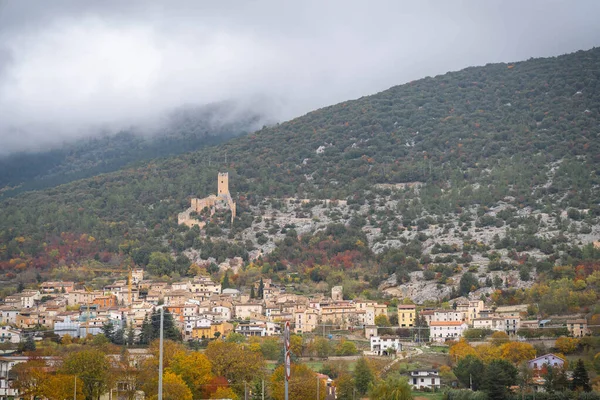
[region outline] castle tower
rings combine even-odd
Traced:
[[[229,194],[228,181],[228,174],[227,172],[223,173],[219,172],[218,175],[218,196],[228,196]]]

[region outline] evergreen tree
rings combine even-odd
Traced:
[[[518,370],[516,368],[511,362],[501,359],[495,359],[490,362],[485,369],[484,378],[484,389],[487,393],[490,400],[502,400],[508,398],[509,388],[511,386],[516,385],[517,381]]]
[[[228,271],[226,271],[222,281],[222,290],[224,289],[231,288],[229,280]]]
[[[182,339],[181,335],[175,324],[174,320],[171,313],[166,309],[164,309],[164,324],[163,328],[164,332],[163,334],[164,338],[176,341],[181,341]],[[151,317],[151,332],[150,341],[151,341],[160,337],[160,310],[155,310]]]
[[[149,321],[147,316],[146,315],[143,321],[140,334],[138,340],[138,344],[143,345],[149,345],[149,344],[152,339],[152,326]]]
[[[113,335],[112,342],[113,343],[117,345],[124,345],[126,340],[125,341],[125,336],[126,320],[123,320],[123,323],[121,327],[117,329]]]
[[[254,286],[251,287],[250,298],[253,299],[257,296],[255,296]]]
[[[573,374],[573,378],[571,384],[571,390],[582,390],[586,392],[591,392],[591,387],[589,381],[589,377],[583,361],[579,359],[575,367]]]
[[[469,355],[459,360],[453,371],[460,383],[465,387],[469,387],[473,390],[479,390],[482,384],[484,379],[485,365],[480,359],[472,355]]]
[[[115,331],[114,332],[114,327],[111,321],[108,321],[103,324],[102,328],[101,328],[104,335],[108,340],[112,342]]]
[[[259,299],[263,299],[264,297],[264,284],[262,276],[259,283],[258,292],[258,297]]]
[[[127,345],[132,347],[135,341],[135,332],[133,324],[129,324],[127,332]]]
[[[24,352],[35,351],[36,349],[36,345],[34,340],[33,335],[27,335],[26,339],[19,344],[18,348],[20,352]]]

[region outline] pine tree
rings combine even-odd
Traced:
[[[147,316],[146,315],[143,321],[140,334],[138,340],[138,344],[143,345],[148,345],[152,339],[152,326],[149,321]]]
[[[133,346],[135,342],[135,332],[133,324],[129,324],[127,332],[127,345],[129,346]]]
[[[264,283],[262,277],[261,277],[258,289],[258,297],[259,299],[263,299],[264,297]]]
[[[36,345],[34,339],[32,335],[28,335],[25,340],[19,344],[19,351],[24,352],[35,351],[36,349]]]
[[[225,289],[230,288],[230,284],[229,280],[228,271],[226,271],[222,281],[222,290]]]
[[[117,329],[113,335],[112,342],[117,345],[124,345],[125,343],[125,336],[126,320],[123,320],[123,325],[118,329]]]
[[[107,322],[103,324],[102,328],[101,328],[104,335],[108,340],[112,342],[113,341],[114,331],[114,327],[112,323],[113,322],[108,321]]]
[[[255,296],[254,286],[251,287],[250,298],[253,299],[257,296]]]
[[[571,384],[572,390],[576,390],[581,389],[586,392],[591,392],[591,387],[589,383],[589,377],[583,361],[579,359],[576,365],[573,374],[573,378]]]

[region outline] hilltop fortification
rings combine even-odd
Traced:
[[[217,195],[213,194],[204,198],[192,198],[190,207],[183,212],[178,214],[178,224],[183,224],[189,227],[198,226],[203,229],[207,222],[196,219],[191,213],[199,214],[206,209],[210,209],[210,216],[214,215],[215,211],[220,208],[225,208],[231,210],[231,224],[236,216],[236,204],[230,195],[228,183],[228,172],[219,172],[218,175]]]

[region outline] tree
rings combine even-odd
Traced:
[[[378,315],[377,315],[374,320],[376,326],[381,327],[389,327],[392,325],[391,324],[387,316],[388,315],[382,314]]]
[[[351,400],[355,399],[355,383],[353,378],[351,374],[347,373],[342,373],[339,377],[335,382],[336,384],[336,394],[338,400]]]
[[[34,340],[33,335],[27,335],[26,340],[20,343],[18,348],[20,352],[31,352],[36,350],[36,345]]]
[[[114,333],[115,331],[113,323],[109,320],[104,323],[101,329],[103,334],[108,340],[112,342]]]
[[[484,385],[483,389],[487,392],[490,400],[501,400],[506,399],[509,387],[517,384],[518,369],[513,364],[506,360],[498,359],[497,360],[493,360],[486,366],[484,376]]]
[[[293,354],[297,357],[302,357],[303,349],[303,340],[302,336],[293,334],[295,335],[290,335],[290,349]]]
[[[181,351],[176,353],[170,364],[169,370],[180,376],[185,382],[192,392],[194,398],[202,398],[205,393],[203,389],[205,384],[209,383],[212,378],[212,366],[209,360],[204,354],[194,351]]]
[[[96,349],[88,349],[69,354],[65,359],[61,370],[66,374],[76,375],[83,383],[83,387],[86,400],[92,400],[97,399],[109,389],[112,379],[110,371],[110,366],[104,353]]]
[[[347,340],[342,340],[338,345],[336,348],[336,355],[339,356],[347,356],[354,355],[358,353],[357,347],[356,347],[355,343]]]
[[[261,277],[258,288],[258,296],[256,296],[260,299],[263,299],[264,297],[264,285],[263,278]]]
[[[484,363],[474,355],[468,355],[461,359],[460,359],[453,370],[454,374],[462,385],[473,390],[479,390],[483,383],[485,368]]]
[[[27,397],[34,398],[42,395],[43,384],[47,379],[48,375],[46,372],[46,361],[35,358],[23,363],[17,364],[12,368],[12,372],[15,374],[16,378],[14,382],[14,387],[19,390],[21,397]]]
[[[460,280],[459,287],[459,294],[462,296],[466,296],[472,291],[476,290],[479,286],[478,280],[476,276],[470,272],[465,272]]]
[[[578,339],[566,337],[567,336],[561,336],[556,340],[555,345],[555,346],[558,350],[560,352],[564,354],[568,354],[574,352],[577,348],[579,344],[579,343]]]
[[[359,394],[364,395],[368,390],[370,385],[374,380],[374,376],[372,371],[367,361],[364,357],[360,357],[357,361],[353,375],[355,386]]]
[[[547,392],[552,393],[555,391],[561,391],[566,390],[569,386],[567,377],[566,372],[563,368],[558,367],[554,367],[550,365],[544,365],[542,371],[542,375],[545,380],[544,387]]]
[[[264,360],[261,353],[248,350],[243,345],[236,343],[218,340],[210,342],[204,354],[206,355],[212,364],[212,371],[215,376],[225,378],[231,383],[238,383],[249,382],[255,379],[258,375],[262,373],[264,365]]]
[[[492,344],[496,346],[500,346],[510,341],[509,337],[506,333],[501,331],[496,331],[498,332],[494,332],[491,336],[491,340]]]
[[[231,286],[229,279],[229,271],[225,271],[225,274],[222,280],[221,284],[222,290],[225,289],[230,288]]]
[[[449,350],[450,359],[456,362],[465,357],[470,356],[468,355],[476,356],[477,354],[476,350],[462,337],[458,342],[452,345]]]
[[[255,295],[254,286],[251,287],[250,297],[251,299],[255,299],[256,296]]]
[[[318,357],[325,358],[329,356],[332,350],[330,341],[322,337],[317,337],[313,340],[312,347]]]
[[[219,387],[212,395],[211,393],[210,399],[225,399],[238,400],[239,398],[235,392],[230,388],[226,387]]]
[[[293,363],[291,366],[291,378],[289,382],[289,389],[288,391],[290,399],[315,399],[317,394],[317,382],[319,385],[319,399],[324,400],[326,396],[326,388],[324,383],[320,380],[316,380],[317,374],[304,364],[299,364]],[[271,377],[271,394],[274,400],[284,400],[284,366],[282,365],[275,369]]]
[[[578,359],[575,368],[573,372],[573,378],[571,384],[571,390],[582,390],[586,392],[590,392],[591,388],[588,374],[582,359]]]
[[[389,377],[388,379],[379,381],[369,389],[369,398],[372,400],[412,400],[413,398],[411,388],[405,377]]]
[[[163,377],[163,400],[193,400],[193,396],[191,391],[182,378],[176,374],[170,371],[165,371]],[[149,399],[155,400],[159,397],[156,395],[152,395]],[[158,386],[158,378],[155,378],[156,384]]]
[[[522,362],[522,361],[526,361],[534,358],[536,353],[535,349],[532,345],[528,343],[518,342],[510,342],[506,343],[500,347],[501,353],[501,358],[509,361],[514,364],[518,364]]]
[[[84,397],[83,388],[84,382],[72,375],[57,374],[53,375],[49,375],[44,381],[41,390],[41,395],[49,400],[60,400],[69,399],[73,397],[75,389],[75,380],[77,380],[76,397],[80,399]]]
[[[140,334],[138,338],[138,344],[143,345],[147,345],[151,342],[153,334],[152,329],[152,327],[146,315],[143,320]]]
[[[174,261],[172,257],[168,254],[160,252],[152,252],[149,257],[147,268],[148,272],[152,275],[156,276],[160,276],[167,275],[172,272]]]

